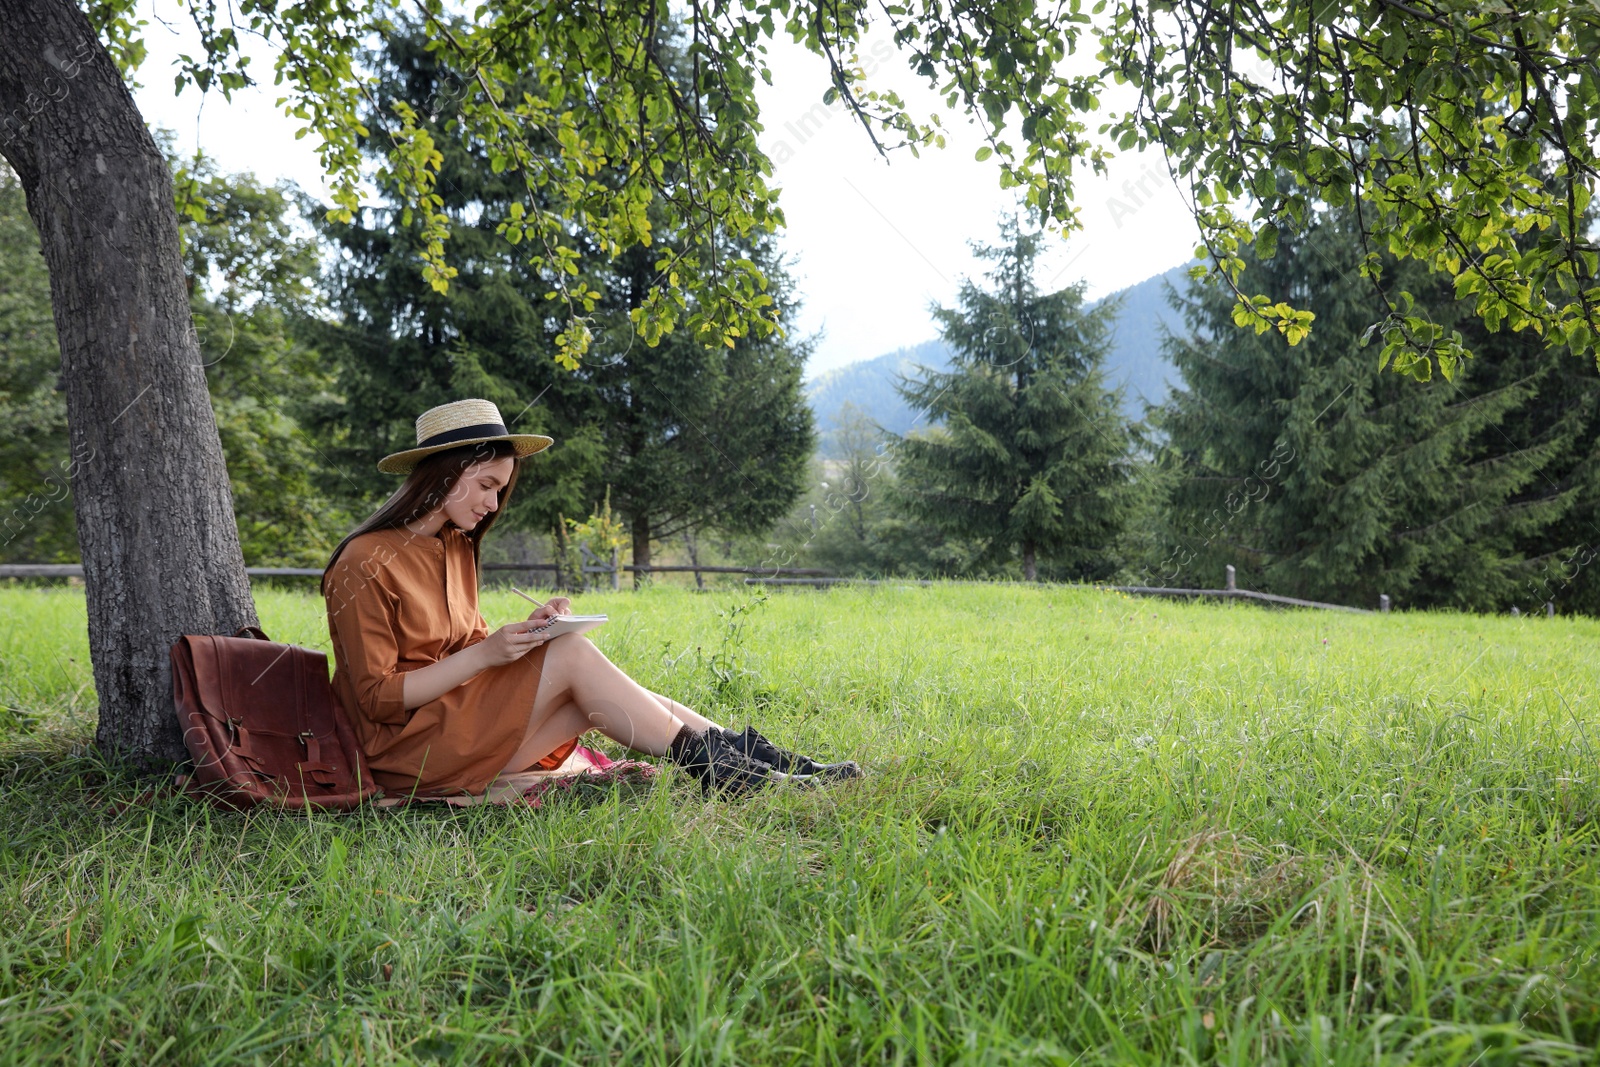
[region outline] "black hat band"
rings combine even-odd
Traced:
[[[421,448],[491,437],[509,436],[509,432],[502,423],[486,423],[452,429],[435,434],[418,443],[417,447]]]

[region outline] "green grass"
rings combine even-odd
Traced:
[[[1479,1064],[1593,1062],[1600,1037],[1600,845],[1596,827],[1600,624],[1584,621],[1424,615],[1353,616],[1147,601],[1085,590],[941,585],[786,593],[757,604],[741,591],[698,595],[676,590],[584,597],[579,607],[613,614],[598,643],[640,679],[736,726],[751,720],[774,738],[865,764],[870,777],[822,792],[708,802],[675,771],[644,792],[561,796],[541,808],[293,816],[228,814],[170,797],[131,805],[143,784],[109,773],[88,752],[94,705],[80,593],[0,589],[0,1063],[862,1063],[897,1062]],[[274,638],[327,648],[321,600],[278,590],[259,597],[264,626]],[[491,624],[522,615],[516,598],[495,592],[483,604]]]

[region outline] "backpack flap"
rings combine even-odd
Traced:
[[[285,677],[281,671],[274,677],[268,677],[290,647],[253,639],[202,635],[188,638],[193,656],[195,683],[222,773],[219,783],[264,799],[280,791],[277,769],[282,766],[282,745],[275,743],[273,723],[281,703]]]
[[[264,803],[280,807],[349,808],[378,792],[361,765],[359,747],[332,692],[325,655],[314,650],[253,638],[187,634],[173,646],[174,692],[186,744],[195,760],[195,781],[234,808]]]
[[[174,696],[184,743],[194,763],[193,783],[205,787],[227,781],[236,769],[229,766],[232,750],[225,719],[214,697],[209,709],[206,703],[207,697],[202,694],[196,664],[198,658],[196,644],[205,638],[187,635],[176,641],[170,650]]]

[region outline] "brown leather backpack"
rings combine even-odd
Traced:
[[[257,627],[244,627],[234,636],[184,635],[171,648],[174,697],[185,744],[195,763],[189,787],[226,806],[241,809],[262,805],[288,809],[311,808],[341,810],[352,808],[379,792],[362,764],[358,742],[332,689],[325,655],[312,649],[273,642]]]

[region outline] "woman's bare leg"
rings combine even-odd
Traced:
[[[507,765],[506,771],[523,771],[564,742],[593,728],[631,749],[653,755],[665,755],[673,738],[686,724],[695,734],[716,724],[679,703],[648,691],[610,661],[593,643],[575,634],[553,639],[546,648],[540,681],[524,740]]]
[[[515,773],[531,769],[534,764],[569,739],[581,735],[594,727],[574,702],[568,701],[543,719],[530,715],[528,728],[520,745],[504,767],[501,773]]]
[[[718,725],[689,708],[661,694],[652,692],[651,694],[669,713],[673,714],[694,732],[698,733]]]

